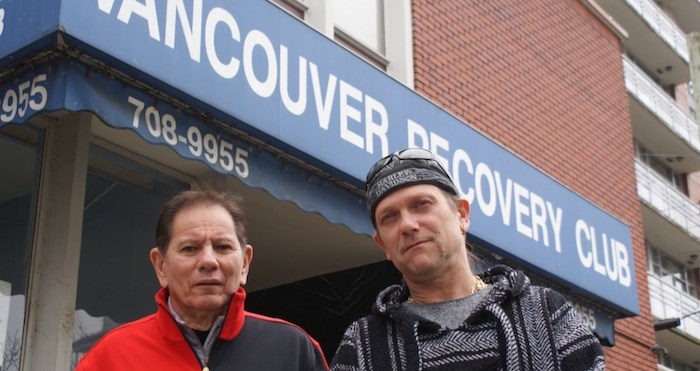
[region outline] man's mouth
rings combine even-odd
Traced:
[[[196,286],[217,286],[222,284],[221,281],[213,279],[206,279],[208,280],[204,280],[197,282]]]
[[[404,253],[420,245],[430,241],[429,239],[421,239],[423,240],[414,241],[402,249]]]

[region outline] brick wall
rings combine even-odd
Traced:
[[[416,90],[593,202],[631,226],[641,316],[616,321],[616,347],[606,349],[609,370],[656,370],[656,357],[649,349],[655,344],[646,277],[646,261],[639,202],[636,190],[632,134],[621,62],[620,41],[578,0],[449,0],[431,1],[413,1],[415,84]]]

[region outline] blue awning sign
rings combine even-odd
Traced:
[[[383,73],[267,1],[237,0],[100,0],[94,1],[62,0],[57,18],[47,15],[36,0],[0,0],[0,8],[6,9],[4,29],[0,37],[0,66],[21,54],[22,45],[5,46],[5,42],[16,37],[33,46],[50,29],[62,32],[68,45],[201,111],[235,129],[247,133],[360,188],[367,170],[380,157],[404,147],[425,147],[437,154],[471,204],[470,236],[492,247],[496,253],[519,260],[529,267],[576,290],[599,299],[625,314],[639,314],[630,227],[459,119]],[[114,126],[126,123],[149,142],[169,145],[185,157],[204,162],[216,170],[249,181],[254,173],[256,151],[212,129],[210,123],[191,121],[137,90],[114,98],[108,90],[96,95],[74,90],[68,84],[66,108],[73,104],[92,110]],[[33,77],[0,90],[4,117],[29,115],[40,101],[42,81],[36,81],[32,94]],[[358,215],[340,217],[333,207],[313,205],[319,201],[308,197],[304,209],[322,209],[329,220],[353,223],[352,229],[373,233],[360,204],[351,209]],[[89,82],[83,89],[94,89],[113,82]],[[100,101],[108,96],[120,103],[116,105]],[[122,121],[108,119],[118,111]],[[69,71],[71,83],[79,79]],[[327,203],[344,202],[329,198]]]
[[[583,322],[599,339],[604,346],[614,346],[615,342],[614,329],[614,318],[609,314],[602,311],[594,306],[588,305],[575,300],[569,301]]]
[[[155,105],[148,105],[143,101],[133,96],[128,96],[127,100],[133,107],[133,113],[132,127],[143,136],[146,135],[150,136],[152,141],[162,140],[168,145],[185,147],[189,154],[199,160],[208,164],[224,174],[234,175],[244,179],[249,175],[249,167],[247,161],[248,151],[242,147],[234,145],[231,140],[223,139],[221,134],[212,134],[213,128],[192,122],[188,125],[178,121],[171,113],[165,113]]]
[[[331,181],[320,177],[304,169],[280,159],[273,154],[239,137],[221,130],[182,110],[76,62],[53,62],[35,68],[18,78],[16,83],[0,86],[0,96],[14,96],[19,86],[34,81],[36,93],[33,97],[35,104],[28,103],[22,115],[13,104],[10,111],[0,106],[0,118],[13,116],[13,123],[23,123],[36,113],[64,110],[93,112],[111,127],[135,131],[141,138],[152,144],[168,146],[184,158],[203,162],[219,173],[235,177],[251,187],[264,189],[276,198],[293,202],[306,211],[322,213],[331,223],[343,224],[357,233],[371,234],[372,228],[366,219],[362,198],[339,187]],[[0,122],[0,126],[7,124],[8,120]]]
[[[25,116],[29,116],[33,113],[40,111],[46,106],[48,93],[45,84],[47,78],[46,74],[40,74],[32,76],[31,80],[23,81],[19,81],[7,87],[2,96],[2,100],[0,106],[0,123],[7,123],[16,120],[22,120]]]

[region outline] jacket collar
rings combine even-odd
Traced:
[[[232,340],[239,334],[243,327],[245,316],[244,305],[246,293],[242,286],[232,296],[229,303],[224,322],[219,338],[225,340]],[[184,341],[184,338],[176,323],[170,314],[168,308],[168,298],[169,294],[167,288],[161,288],[155,296],[157,307],[157,311],[155,315],[157,326],[166,339],[170,341]]]

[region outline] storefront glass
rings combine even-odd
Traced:
[[[38,184],[41,157],[40,152],[42,132],[26,126],[8,125],[0,128],[0,172],[3,176],[3,180],[0,184],[0,371],[19,371],[19,362],[22,349],[23,329],[28,277]]]
[[[139,164],[96,147],[91,147],[86,189],[75,323],[73,335],[72,369],[76,366],[79,359],[105,332],[118,325],[155,312],[154,296],[159,287],[148,257],[148,252],[154,245],[155,227],[163,204],[177,192],[186,189],[187,185],[167,177]]]

